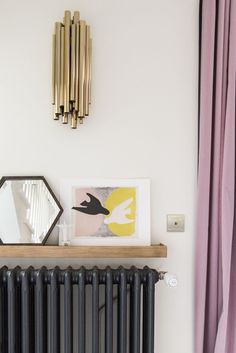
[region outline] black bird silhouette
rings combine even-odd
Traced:
[[[80,212],[92,215],[102,214],[107,215],[110,213],[108,209],[104,208],[101,203],[96,197],[89,193],[86,193],[88,197],[89,195],[90,200],[88,201],[85,200],[79,205],[84,207],[72,207],[73,210],[80,211]]]

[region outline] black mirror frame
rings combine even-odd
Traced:
[[[55,219],[41,243],[3,243],[1,239],[0,240],[0,245],[5,246],[3,245],[7,245],[32,246],[40,246],[45,245],[51,233],[63,212],[63,209],[55,195],[45,178],[46,177],[40,176],[3,176],[0,180],[0,189],[6,181],[11,180],[42,180],[48,189],[52,196],[59,209],[59,211]]]

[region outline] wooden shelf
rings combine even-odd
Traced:
[[[0,258],[3,257],[14,258],[12,257],[21,258],[150,258],[167,257],[167,247],[161,243],[157,245],[145,246],[49,246],[41,246],[5,245],[0,246]]]

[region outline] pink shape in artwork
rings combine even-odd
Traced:
[[[100,214],[96,215],[91,215],[78,211],[72,210],[73,214],[74,213],[73,217],[74,221],[74,235],[75,237],[82,236],[90,236],[94,235],[98,231],[104,220],[104,215]],[[73,190],[73,206],[79,207],[82,201],[89,201],[89,196],[87,196],[87,192],[93,195],[97,198],[99,199],[99,198],[96,192],[96,189],[90,188],[78,188]]]

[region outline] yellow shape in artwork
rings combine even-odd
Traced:
[[[110,193],[105,203],[105,207],[110,211],[110,214],[105,218],[104,222],[108,227],[113,234],[120,236],[130,236],[135,233],[136,221],[136,188],[118,188]]]

